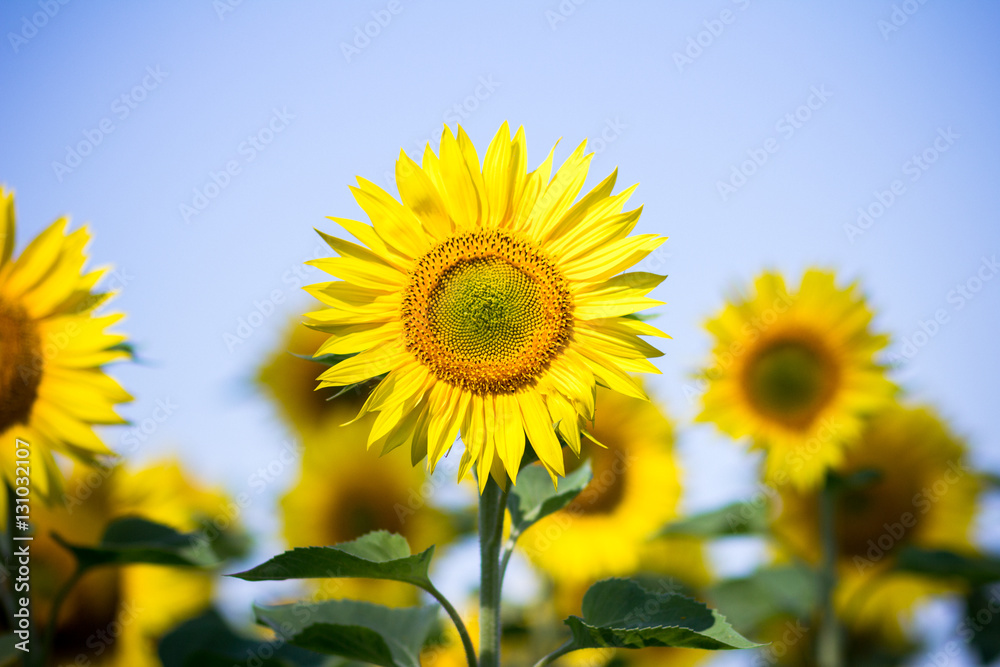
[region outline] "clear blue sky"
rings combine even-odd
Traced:
[[[443,123],[460,121],[481,149],[504,120],[525,126],[532,165],[561,137],[557,160],[587,137],[595,149],[591,183],[620,166],[619,184],[641,183],[633,200],[646,204],[639,230],[671,237],[651,268],[670,274],[654,295],[667,302],[659,322],[671,335],[654,390],[682,426],[682,448],[691,474],[689,507],[706,507],[750,489],[749,459],[706,427],[686,426],[694,411],[689,376],[707,356],[710,341],[700,324],[732,290],[766,267],[798,275],[807,265],[827,266],[862,282],[899,354],[938,310],[948,316],[932,337],[920,337],[897,376],[916,398],[932,402],[970,439],[978,462],[1000,470],[996,383],[1000,373],[1000,277],[988,262],[999,254],[1000,7],[993,3],[859,1],[823,4],[717,0],[699,3],[540,2],[480,3],[410,1],[361,3],[193,1],[153,3],[9,1],[0,5],[0,181],[16,189],[20,245],[61,213],[94,226],[93,263],[118,266],[124,325],[149,363],[117,372],[138,399],[125,413],[140,422],[168,398],[178,406],[134,456],[142,460],[179,450],[203,478],[246,491],[248,475],[274,458],[285,436],[266,403],[245,389],[261,355],[273,349],[288,318],[310,307],[299,286],[320,278],[299,267],[320,252],[312,226],[334,231],[325,216],[360,217],[347,187],[357,173],[385,186],[400,146],[409,151],[438,137]],[[241,344],[226,345],[241,321],[281,300]],[[855,235],[859,207],[877,213],[882,212]],[[255,521],[270,525],[267,500],[250,509]],[[968,283],[969,298],[952,291]],[[732,171],[754,172],[742,182]]]

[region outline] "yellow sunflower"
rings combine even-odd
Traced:
[[[15,468],[13,443],[16,437],[29,443],[32,490],[44,499],[58,494],[62,477],[52,452],[65,454],[80,462],[91,464],[100,456],[113,454],[93,431],[93,425],[124,423],[115,410],[116,404],[131,400],[131,396],[101,370],[104,364],[130,356],[122,346],[125,336],[108,333],[104,330],[122,318],[119,314],[96,316],[93,311],[111,295],[93,290],[104,269],[83,273],[90,234],[86,227],[67,234],[67,220],[61,217],[38,236],[14,260],[15,222],[13,194],[0,187],[0,443],[0,462],[6,482],[12,485]],[[0,505],[6,505],[6,496],[0,493]]]
[[[860,630],[876,631],[899,644],[903,639],[902,624],[917,603],[929,596],[955,588],[918,575],[891,571],[900,550],[907,545],[971,552],[970,534],[980,486],[975,473],[967,468],[965,447],[930,409],[894,406],[875,415],[862,434],[858,445],[849,449],[838,471],[846,475],[868,469],[879,471],[881,477],[871,484],[840,493],[836,507],[835,532],[838,551],[838,584],[834,602],[845,621]],[[780,497],[781,512],[774,521],[774,532],[790,553],[814,563],[820,560],[818,516],[818,492],[783,488]]]
[[[755,446],[767,449],[766,474],[769,482],[781,485],[788,481],[802,489],[820,484],[827,469],[842,463],[846,446],[859,434],[864,416],[890,401],[896,390],[874,357],[888,342],[887,336],[871,332],[872,314],[855,283],[838,289],[833,273],[810,269],[804,275],[797,293],[789,294],[782,276],[766,272],[755,280],[755,296],[731,302],[705,326],[715,336],[714,366],[704,373],[708,383],[698,420],[714,422],[721,430],[735,438],[752,436]]]
[[[89,571],[75,586],[61,607],[51,664],[86,664],[98,667],[140,667],[160,665],[156,652],[157,639],[178,623],[200,612],[209,604],[213,587],[209,572],[153,565],[133,565],[121,568],[105,567]],[[192,485],[176,462],[164,462],[133,472],[118,467],[108,471],[77,468],[67,482],[72,502],[66,505],[34,505],[31,514],[36,534],[31,546],[32,563],[33,620],[37,628],[45,627],[51,612],[53,597],[74,570],[73,556],[51,538],[52,531],[77,544],[97,544],[108,522],[117,517],[139,515],[186,532],[199,528],[201,520],[222,514],[226,501],[220,493]]]
[[[458,469],[461,480],[475,463],[481,488],[491,470],[500,483],[516,476],[527,439],[554,479],[565,471],[559,436],[579,453],[579,424],[592,416],[595,384],[600,383],[630,396],[646,398],[629,372],[658,372],[647,358],[661,354],[638,336],[664,334],[628,314],[658,303],[645,297],[663,278],[641,271],[618,276],[666,240],[655,234],[629,236],[642,209],[620,212],[635,186],[613,196],[615,172],[574,204],[586,178],[590,157],[582,143],[550,180],[552,152],[538,169],[526,174],[526,151],[523,127],[512,140],[505,122],[487,149],[482,166],[468,135],[459,127],[457,138],[445,127],[438,156],[428,147],[419,166],[402,152],[396,164],[396,183],[403,203],[363,178],[352,192],[374,226],[347,219],[333,218],[368,247],[323,235],[340,257],[315,260],[309,263],[340,279],[306,288],[329,307],[309,314],[316,326],[332,335],[318,353],[356,354],[320,375],[320,387],[347,385],[385,374],[362,411],[378,413],[368,444],[387,451],[407,444],[415,462],[427,457],[431,470],[460,434],[466,447]]]

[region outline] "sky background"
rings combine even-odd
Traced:
[[[92,265],[114,264],[115,306],[145,362],[114,371],[137,398],[123,413],[138,424],[152,417],[159,401],[176,407],[129,456],[141,462],[178,452],[199,478],[241,493],[254,471],[274,460],[288,436],[269,404],[248,386],[262,357],[276,348],[289,320],[312,307],[300,286],[324,279],[301,262],[325,254],[312,227],[337,232],[325,216],[362,217],[347,188],[358,174],[396,192],[390,176],[400,147],[412,155],[430,140],[435,149],[444,123],[461,123],[482,153],[503,120],[525,127],[532,168],[558,139],[557,165],[585,138],[595,153],[588,188],[618,166],[620,187],[641,183],[632,201],[646,206],[637,230],[671,237],[644,267],[670,276],[652,295],[664,301],[657,324],[669,333],[652,391],[679,424],[691,511],[751,494],[754,459],[704,425],[691,425],[699,391],[690,376],[707,357],[711,342],[701,323],[765,267],[781,270],[795,281],[807,266],[835,268],[843,281],[860,280],[901,363],[895,376],[917,401],[933,403],[968,440],[979,465],[1000,471],[998,402],[1000,299],[997,161],[1000,154],[1000,4],[874,0],[818,4],[718,0],[697,3],[529,2],[259,2],[234,0],[143,3],[50,1],[0,4],[0,181],[17,191],[18,249],[60,214],[92,225]],[[273,500],[295,477],[289,467],[246,512],[251,524],[274,532]],[[715,559],[725,573],[751,567],[756,547],[742,542],[718,547]],[[920,335],[922,324],[942,310],[948,319],[929,336]],[[249,600],[257,591],[228,585],[227,596]],[[979,523],[1000,523],[995,502]],[[866,229],[858,226],[859,208],[873,213]],[[124,428],[106,433],[122,449]],[[1000,546],[996,533],[983,529],[983,540]]]

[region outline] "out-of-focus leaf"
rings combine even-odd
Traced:
[[[680,536],[689,537],[712,538],[735,535],[762,534],[767,530],[768,520],[768,503],[738,502],[713,510],[688,517],[669,523],[656,533],[653,537],[675,537]]]
[[[391,608],[369,603],[349,600],[329,600],[313,604],[295,604],[270,607],[254,607],[258,621],[274,630],[282,639],[295,646],[312,651],[366,662],[384,667],[419,667],[419,652],[437,623],[437,605],[419,607]]]
[[[548,472],[541,466],[526,467],[519,472],[517,483],[512,487],[507,505],[511,515],[511,528],[513,533],[520,534],[539,520],[564,508],[576,498],[591,481],[592,475],[589,462],[585,463],[560,481],[558,489],[554,488]]]
[[[14,646],[21,640],[13,633],[0,635],[0,667],[9,667],[18,663],[21,659],[21,657],[27,655]]]
[[[959,578],[967,581],[974,585],[981,585],[1000,580],[1000,558],[992,556],[968,555],[946,550],[923,549],[907,545],[900,553],[894,569],[905,571],[914,572],[930,576],[952,579]]]
[[[972,632],[970,643],[979,658],[981,664],[990,664],[1000,656],[1000,615],[995,611],[1000,605],[1000,586],[982,586],[973,591],[966,600],[966,620],[959,632],[960,637],[966,632]]]
[[[159,657],[164,667],[321,667],[331,667],[328,657],[280,642],[270,642],[246,638],[236,634],[215,610],[209,610],[198,617],[188,620],[172,630],[161,639],[158,649]]]
[[[231,576],[249,581],[258,581],[315,578],[369,578],[402,581],[426,588],[431,586],[428,574],[429,565],[434,552],[434,546],[413,556],[405,537],[385,531],[374,531],[352,541],[326,547],[297,548],[274,557],[264,563],[246,571]]]
[[[747,577],[721,581],[710,588],[705,595],[713,604],[726,611],[727,617],[734,626],[744,631],[751,631],[758,628],[765,622],[779,615],[789,615],[800,618],[808,617],[814,610],[817,602],[818,583],[816,573],[803,566],[786,566],[759,570]]]
[[[109,524],[99,544],[95,546],[76,545],[53,533],[55,540],[74,554],[80,567],[84,569],[105,565],[121,565],[142,563],[177,566],[209,566],[218,564],[219,560],[204,536],[198,533],[181,533],[170,527],[139,517],[123,517]]]
[[[565,622],[573,633],[569,650],[611,647],[615,648],[680,647],[711,649],[755,648],[761,645],[748,640],[733,629],[722,615],[699,602],[683,596],[649,591],[634,581],[626,579],[609,579],[596,583],[585,594],[582,606],[583,617],[570,616]]]

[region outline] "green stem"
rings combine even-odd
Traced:
[[[572,641],[569,640],[557,649],[544,657],[536,663],[534,667],[544,667],[550,664],[560,657],[572,651]]]
[[[479,533],[481,558],[480,601],[480,667],[499,667],[501,626],[500,621],[501,583],[500,551],[503,540],[502,534],[508,491],[501,488],[491,477],[487,481],[479,501]]]
[[[512,530],[511,534],[503,546],[500,567],[500,584],[502,589],[502,587],[507,568],[513,554],[517,539],[520,535]]]
[[[836,570],[836,559],[837,549],[835,529],[835,506],[837,490],[832,479],[828,478],[821,491],[819,514],[822,549],[822,562],[820,576],[820,611],[821,615],[819,633],[817,644],[817,663],[819,667],[841,667],[842,663],[841,632],[834,607],[833,594],[837,583]]]
[[[425,588],[443,607],[454,623],[461,638],[466,655],[469,667],[477,667],[477,662],[475,649],[468,631],[455,607],[451,604],[438,589],[431,584],[430,586]]]
[[[85,570],[78,565],[70,577],[59,590],[54,598],[51,606],[50,613],[46,626],[45,632],[42,638],[42,643],[38,665],[46,665],[49,653],[53,647],[59,614],[63,603],[68,594],[79,580]]]

